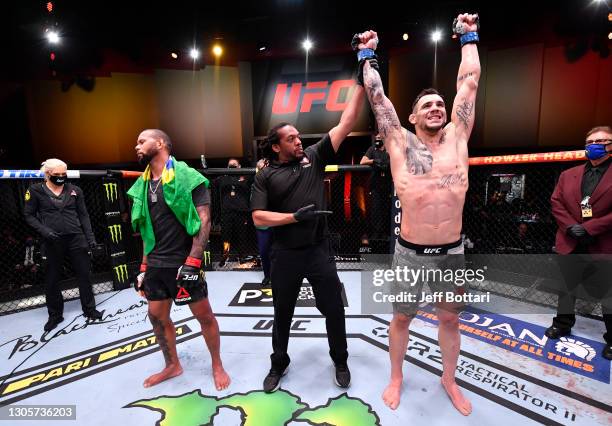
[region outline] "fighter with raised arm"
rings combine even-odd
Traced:
[[[474,108],[480,72],[480,65],[477,47],[478,37],[478,14],[459,14],[453,25],[453,30],[460,36],[462,57],[457,80],[457,92],[452,109],[451,120],[448,125],[444,99],[435,89],[425,89],[415,99],[409,121],[415,128],[415,134],[403,128],[392,104],[385,94],[377,67],[375,50],[378,37],[373,30],[357,35],[358,58],[362,61],[364,86],[390,159],[394,185],[402,207],[400,235],[396,244],[393,266],[416,268],[422,267],[442,269],[464,267],[463,247],[460,235],[462,224],[462,213],[468,185],[468,152],[467,143],[474,124]],[[464,415],[469,415],[472,409],[471,404],[462,393],[454,379],[460,347],[459,305],[442,302],[435,305],[439,322],[439,341],[443,363],[442,384],[455,407]],[[391,371],[390,382],[382,395],[386,405],[395,410],[399,405],[403,378],[402,365],[407,348],[410,323],[417,311],[418,303],[394,303],[394,313],[389,332]],[[400,290],[419,291],[425,283],[421,282],[410,288]],[[461,294],[463,289],[453,285],[451,290]],[[433,284],[441,284],[428,282],[434,292]]]

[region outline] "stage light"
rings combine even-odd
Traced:
[[[200,53],[199,50],[194,47],[190,50],[190,54],[191,58],[195,60],[199,58]]]
[[[212,50],[213,54],[217,57],[219,57],[222,55],[223,51],[222,47],[219,45],[215,45]]]
[[[436,30],[432,32],[431,37],[432,41],[436,43],[441,40],[442,34],[440,30]]]
[[[55,61],[56,57],[55,53],[53,52],[51,52],[50,55],[50,59],[51,61]]]
[[[609,40],[612,40],[612,32],[609,32],[608,37]]]
[[[178,58],[178,54],[174,52],[172,52],[171,55],[172,59],[176,59]]]
[[[50,44],[55,44],[59,43],[60,38],[58,33],[55,31],[47,31],[47,32],[46,36]]]
[[[404,33],[402,37],[403,40],[406,41],[410,38],[409,37],[408,33]]]
[[[259,46],[259,51],[265,51],[266,50],[266,46],[261,46],[260,48]]]
[[[307,53],[313,46],[313,44],[308,38],[304,40],[302,44],[303,49],[305,49]]]
[[[53,4],[50,0],[48,3],[47,1],[46,8],[47,10],[50,14],[53,10]]]

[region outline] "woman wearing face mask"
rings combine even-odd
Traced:
[[[69,254],[74,272],[77,277],[82,308],[85,316],[91,319],[102,319],[102,314],[97,311],[89,275],[90,269],[90,258],[88,250],[94,248],[96,244],[82,190],[77,186],[67,182],[67,164],[58,159],[49,159],[42,163],[41,171],[44,175],[44,182],[32,184],[25,193],[25,205],[24,210],[26,222],[39,233],[43,240],[43,246],[47,259],[45,283],[45,292],[49,318],[44,327],[44,331],[50,331],[63,321],[63,300],[59,283],[65,254]]]

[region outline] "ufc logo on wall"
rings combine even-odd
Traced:
[[[350,98],[347,92],[355,85],[355,81],[351,79],[346,80],[322,81],[303,83],[292,83],[290,88],[288,83],[279,83],[276,87],[272,108],[272,114],[287,114],[294,113],[299,110],[300,113],[306,113],[311,111],[312,105],[316,102],[321,103],[325,100],[325,107],[327,111],[343,111],[346,107]],[[342,93],[346,93],[345,102],[340,102]]]

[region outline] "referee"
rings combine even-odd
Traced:
[[[50,331],[63,321],[63,300],[59,283],[65,254],[69,252],[73,269],[77,278],[82,309],[85,316],[91,319],[102,319],[102,314],[97,310],[89,274],[91,263],[89,250],[95,248],[96,243],[88,213],[85,205],[83,191],[77,186],[67,182],[67,164],[57,159],[49,159],[42,163],[41,169],[45,177],[44,182],[32,184],[25,193],[25,205],[24,210],[26,222],[39,233],[43,240],[43,248],[47,258],[45,285],[45,292],[49,318],[44,327],[44,331]]]
[[[331,357],[335,366],[335,382],[339,387],[348,388],[351,378],[347,363],[348,354],[347,349],[344,308],[341,296],[342,290],[335,263],[330,253],[327,227],[324,185],[325,165],[332,163],[340,145],[356,123],[363,101],[365,92],[361,86],[357,86],[347,107],[343,113],[339,124],[313,146],[303,149],[298,130],[288,123],[281,123],[271,129],[261,146],[270,165],[256,174],[251,196],[251,208],[255,227],[267,226],[273,228],[273,237],[271,257],[271,276],[274,310],[271,368],[263,383],[264,391],[271,392],[277,390],[290,362],[287,352],[290,328],[294,310],[303,279],[307,278],[313,289],[317,308],[325,318]]]

